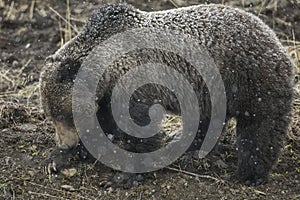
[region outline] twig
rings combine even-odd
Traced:
[[[58,20],[59,29],[60,37],[60,46],[62,47],[64,44],[63,30],[62,25],[60,20]]]
[[[69,19],[76,22],[85,23],[87,21],[83,19],[79,19],[77,18],[72,17]]]
[[[170,119],[169,119],[164,123],[167,124],[171,123],[175,120],[179,118],[176,116],[171,116]]]
[[[16,2],[12,1],[10,6],[9,9],[8,13],[7,14],[5,19],[7,20],[7,18],[8,20],[12,12],[14,5],[14,3]]]
[[[300,41],[292,40],[294,41],[288,40],[279,40],[282,42],[292,43],[294,45],[295,43],[296,46],[300,45]]]
[[[21,69],[20,68],[18,75],[17,73],[17,77],[18,77],[22,74],[24,69],[29,65],[32,60],[33,59],[29,59]]]
[[[15,91],[6,91],[4,92],[0,92],[0,97],[3,98],[3,97],[7,97],[7,95],[17,95]],[[0,76],[1,76],[1,75],[0,74]]]
[[[35,0],[32,0],[30,10],[29,18],[32,19],[33,19],[33,16],[35,4]]]
[[[253,190],[256,194],[266,196],[266,193],[256,189]]]
[[[54,9],[50,6],[49,5],[49,9],[53,12],[66,23],[69,23],[70,27],[78,34],[79,32],[76,27],[75,27],[71,24],[62,16]]]
[[[39,89],[40,85],[38,83],[35,87],[34,85],[34,88],[27,97],[27,104],[25,105],[29,106],[30,104],[30,100],[34,93]]]
[[[41,193],[40,193],[29,191],[28,193],[33,195],[44,196],[45,197],[49,197],[57,199],[65,199],[62,197],[54,196],[49,194]]]
[[[294,29],[292,29],[292,34],[294,47],[296,50],[296,41],[295,36]],[[298,53],[296,53],[296,58],[298,62],[299,60]]]
[[[176,8],[180,7],[173,1],[175,0],[169,0]]]
[[[10,78],[6,76],[6,73],[2,74],[0,74],[0,78],[1,77],[5,79],[11,83],[13,88],[15,85],[14,81],[10,79]]]
[[[258,16],[260,16],[262,11],[264,10],[262,9],[266,6],[265,3],[266,5],[266,0],[264,0],[261,4],[258,14]]]
[[[66,21],[67,19],[66,27],[65,42],[66,42],[72,39],[72,35],[70,19],[71,14],[70,11],[70,1],[68,0],[66,0],[67,7],[66,10]]]
[[[50,188],[43,185],[28,181],[27,183],[31,184],[35,186],[42,187],[40,188],[48,189],[54,191],[63,193],[67,193],[71,195],[74,195],[74,193],[68,191],[64,191],[54,188]],[[76,194],[76,196],[82,199],[90,200],[90,198],[85,197],[78,194]]]
[[[13,200],[15,200],[16,199],[15,194],[15,189],[14,191],[11,187],[12,194],[13,192],[12,199]]]
[[[172,171],[183,173],[189,175],[200,178],[209,179],[211,179],[217,182],[219,182],[224,183],[225,181],[221,179],[216,178],[208,175],[201,175],[190,172],[183,170],[178,169],[170,167],[166,167],[166,169],[168,169]]]
[[[274,17],[274,20],[279,23],[283,24],[283,25],[291,27],[292,25],[292,23],[291,22],[287,22],[277,17]]]

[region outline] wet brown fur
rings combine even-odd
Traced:
[[[239,178],[247,184],[259,184],[267,180],[268,175],[278,156],[283,143],[289,121],[292,96],[292,64],[288,55],[271,29],[258,18],[241,10],[219,5],[202,5],[164,11],[147,13],[138,10],[128,4],[111,4],[96,10],[88,21],[87,25],[83,32],[78,35],[47,60],[40,79],[42,103],[47,114],[55,122],[57,133],[57,142],[58,148],[76,146],[79,141],[72,118],[71,93],[74,79],[78,69],[85,58],[97,44],[115,34],[133,28],[147,27],[176,29],[199,39],[201,45],[207,49],[218,66],[225,85],[227,100],[227,119],[233,117],[237,118],[237,134]],[[186,77],[197,85],[196,90],[198,98],[202,105],[201,110],[201,120],[205,122],[200,128],[205,130],[210,111],[209,96],[201,79],[188,64],[175,55],[168,53],[154,53],[149,59],[138,53],[127,58],[116,62],[107,73],[112,78],[110,82],[100,81],[99,88],[96,93],[100,99],[97,103],[99,107],[98,113],[99,119],[104,116],[106,124],[112,119],[107,102],[109,98],[109,91],[119,77],[130,69],[148,59],[163,61],[179,71],[183,72]],[[178,112],[176,100],[172,102],[161,94],[168,94],[159,89],[155,89],[159,97],[167,102],[161,103],[174,113]],[[116,125],[112,122],[105,127],[109,131],[116,131]],[[142,111],[134,110],[132,116],[139,116]],[[146,94],[149,89],[141,90],[140,94]]]

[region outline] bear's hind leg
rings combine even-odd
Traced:
[[[276,162],[281,148],[283,144],[284,135],[285,135],[289,121],[289,100],[285,101],[278,99],[273,102],[269,101],[268,106],[256,108],[260,106],[255,106],[257,113],[248,111],[241,112],[237,118],[237,134],[238,156],[238,173],[239,179],[247,185],[258,185],[266,181],[267,181],[269,172],[271,171],[272,167]]]

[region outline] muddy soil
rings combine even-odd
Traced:
[[[200,160],[195,156],[190,154],[182,156],[177,162],[165,169],[155,172],[140,176],[130,188],[116,187],[103,187],[102,181],[109,177],[116,176],[116,172],[95,161],[81,162],[74,161],[73,166],[59,174],[53,175],[45,175],[39,167],[41,163],[55,147],[54,138],[54,128],[52,122],[46,118],[40,106],[38,80],[45,58],[53,53],[63,44],[81,30],[92,10],[110,1],[92,0],[81,1],[77,0],[70,0],[69,7],[67,1],[55,0],[51,1],[33,0],[0,0],[0,169],[0,199],[169,199],[300,199],[300,72],[300,4],[299,0],[240,1],[236,0],[229,1],[213,0],[209,1],[197,0],[130,0],[126,1],[145,11],[166,9],[203,3],[223,3],[244,9],[257,15],[272,28],[289,51],[296,64],[295,69],[295,99],[293,105],[293,120],[281,155],[268,183],[257,187],[249,187],[236,182],[234,178],[234,173],[236,169],[236,153],[234,143],[234,121],[227,129],[220,142],[226,144],[228,150],[218,153],[213,153],[208,158]],[[66,21],[70,15],[70,26]]]

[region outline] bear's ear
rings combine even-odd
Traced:
[[[139,11],[129,4],[124,3],[120,3],[118,4],[108,4],[104,6],[93,11],[92,15],[91,15],[86,24],[85,31],[84,31],[87,37],[88,36],[94,39],[106,34],[107,34],[108,30],[109,32],[113,31],[118,32],[129,19],[130,21],[130,13],[136,12]]]

